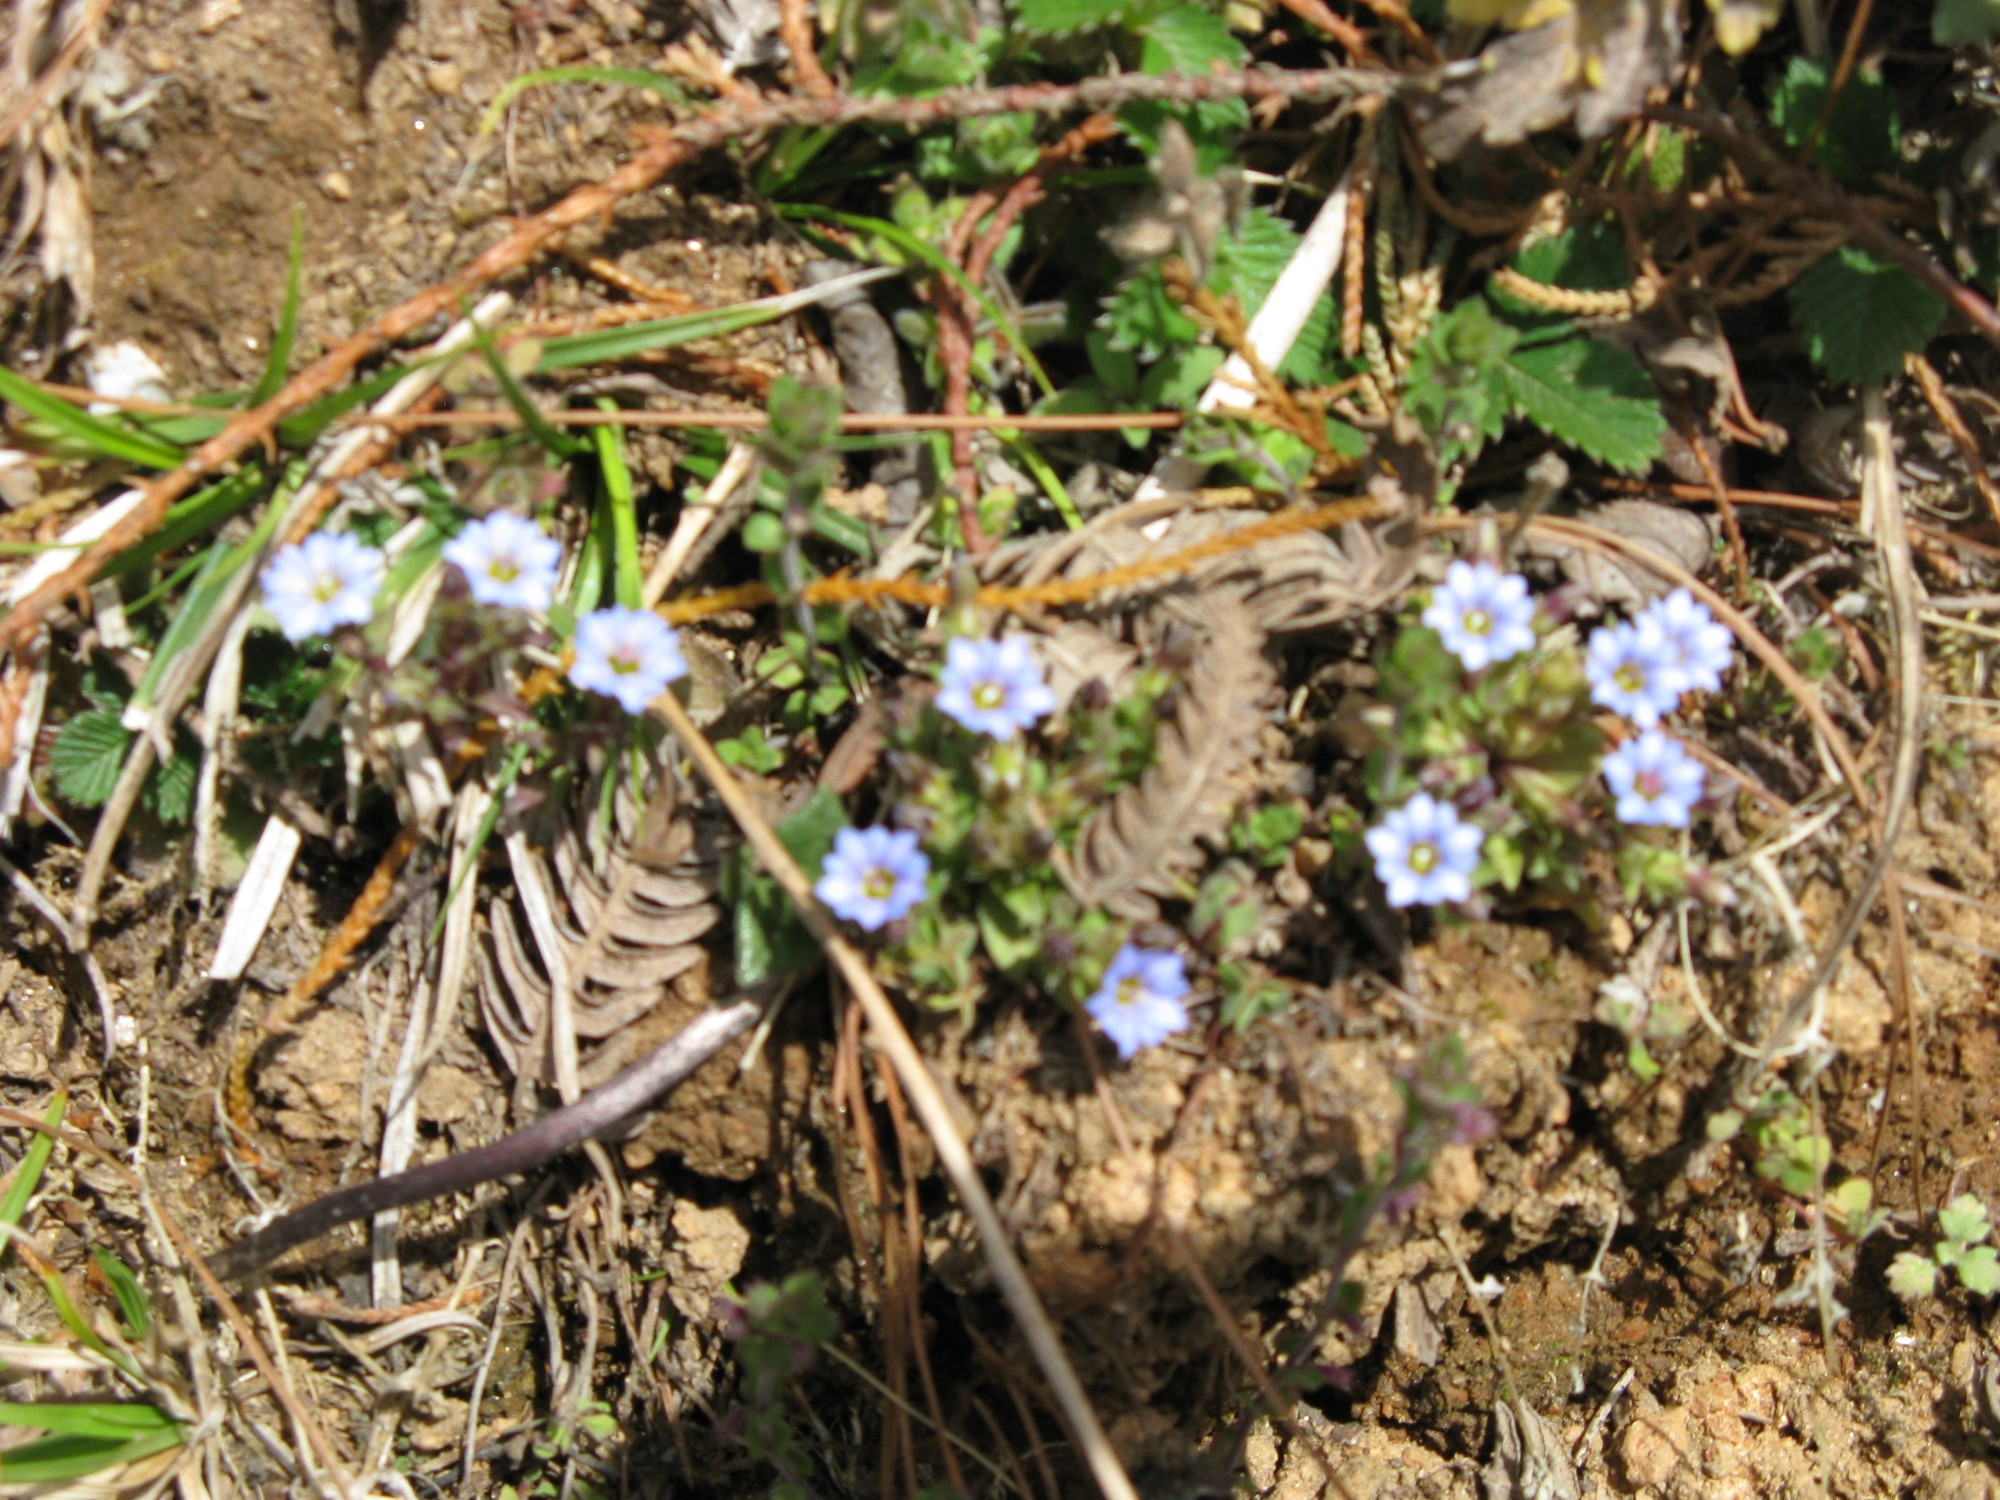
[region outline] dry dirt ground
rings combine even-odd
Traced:
[[[1396,984],[1336,918],[1320,998],[1201,1056],[1161,1049],[1110,1081],[1092,1076],[1074,1032],[1020,1011],[928,1031],[1029,1265],[1123,1454],[1151,1497],[1225,1493],[1238,1474],[1261,1496],[1448,1497],[1475,1495],[1503,1426],[1522,1426],[1581,1458],[1583,1493],[1671,1497],[2000,1496],[1991,1309],[1956,1294],[1908,1310],[1883,1289],[1889,1233],[1834,1261],[1850,1316],[1824,1343],[1813,1304],[1786,1300],[1813,1256],[1798,1213],[1702,1129],[1725,1053],[1703,1028],[1661,1048],[1662,1076],[1641,1084],[1596,1012],[1598,988],[1630,961],[1635,934],[1554,920],[1444,926],[1414,947]],[[1034,1493],[1084,1493],[968,1233],[892,1100],[850,1110],[846,1014],[803,996],[747,1074],[718,1063],[625,1146],[620,1199],[580,1161],[516,1189],[410,1216],[403,1267],[412,1299],[477,1282],[500,1305],[468,1493],[582,1472],[607,1493],[751,1495],[770,1480],[729,1437],[734,1373],[713,1307],[720,1288],[816,1269],[832,1287],[846,1351],[917,1398],[917,1376],[882,1351],[925,1337],[950,1424]],[[507,218],[610,171],[646,106],[629,93],[569,86],[532,94],[500,136],[476,140],[478,115],[504,81],[533,65],[651,65],[686,18],[613,1],[360,3],[356,36],[319,0],[155,0],[116,7],[112,43],[156,95],[98,155],[89,188],[97,258],[95,335],[151,349],[181,394],[247,383],[259,370],[296,212],[305,226],[304,357],[496,239]],[[1818,1096],[1838,1173],[1872,1177],[1881,1206],[1901,1216],[1961,1188],[2000,1203],[2000,1027],[1989,992],[2000,927],[2000,743],[1969,722],[1934,726],[1964,756],[1932,759],[1902,854],[1909,964],[1898,968],[1886,923],[1871,923],[1833,988],[1825,1030],[1840,1052]],[[160,1204],[216,1247],[253,1209],[216,1155],[215,1096],[238,1023],[307,964],[365,876],[373,845],[344,858],[312,845],[246,986],[219,990],[199,978],[218,920],[184,900],[173,845],[134,844],[106,912],[99,955],[146,1049],[102,1077],[86,992],[21,910],[0,968],[0,1075],[7,1104],[38,1112],[58,1081],[78,1091],[72,1121],[120,1143],[143,1108],[153,1127],[145,1166]],[[434,877],[296,1037],[263,1053],[254,1081],[281,1194],[295,1201],[371,1173],[384,1089],[405,1022],[397,1006],[438,898]],[[1236,1423],[1250,1387],[1204,1295],[1218,1299],[1237,1337],[1267,1360],[1324,1299],[1345,1182],[1387,1145],[1398,1112],[1395,1071],[1453,1031],[1498,1128],[1484,1145],[1447,1147],[1420,1202],[1349,1265],[1363,1304],[1324,1329],[1307,1359],[1335,1376],[1297,1404],[1291,1429]],[[365,1351],[356,1328],[285,1312],[294,1369],[319,1418],[358,1462],[414,1370],[394,1456],[411,1474],[451,1476],[486,1327]],[[718,161],[625,209],[594,238],[629,271],[714,304],[756,294],[801,254]],[[420,1158],[494,1139],[510,1122],[509,1085],[467,1017],[437,1055],[421,1098]],[[878,1494],[882,1400],[824,1361],[794,1392],[826,1493]],[[1797,977],[1798,959],[1737,950],[1720,927],[1692,955],[1720,1014]],[[131,1243],[71,1167],[45,1245],[65,1264],[100,1235]],[[367,1262],[351,1234],[297,1263],[287,1283],[352,1305],[368,1301]],[[1851,869],[1832,854],[1787,867],[1811,932],[1831,924]],[[556,262],[518,289],[530,306],[558,312],[595,293]],[[13,853],[52,891],[74,875],[74,859],[45,830]],[[607,1431],[546,1452],[549,1413],[605,1401]],[[279,1465],[238,1431],[236,1493],[282,1493]],[[9,1279],[0,1318],[42,1332],[33,1286]],[[797,340],[781,331],[734,353],[796,361]],[[599,1285],[552,1262],[658,1272]],[[1502,1475],[1485,1493],[1567,1495]],[[1488,1293],[1481,1316],[1446,1246]],[[870,1178],[887,1156],[912,1184]]]

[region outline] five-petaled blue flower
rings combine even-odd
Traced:
[[[615,699],[628,713],[639,713],[671,683],[687,675],[688,667],[676,631],[655,613],[641,609],[614,607],[594,611],[578,619],[569,678],[577,686]]]
[[[1528,593],[1527,579],[1517,574],[1503,574],[1490,563],[1454,561],[1423,613],[1422,622],[1438,633],[1447,649],[1471,672],[1531,650],[1536,643],[1532,623],[1537,606]]]
[[[1733,639],[1730,630],[1715,620],[1708,607],[1696,600],[1688,589],[1680,588],[1651,604],[1637,618],[1638,623],[1653,621],[1667,642],[1666,661],[1680,691],[1714,691],[1720,687],[1722,675],[1733,661]]]
[[[836,834],[833,850],[825,857],[814,894],[836,915],[872,932],[904,917],[925,895],[930,866],[914,832],[874,827],[863,829],[844,828]]]
[[[1485,835],[1481,829],[1462,820],[1454,806],[1420,791],[1365,833],[1365,844],[1374,858],[1376,874],[1384,884],[1389,904],[1396,907],[1467,900],[1471,894],[1471,877],[1480,857]]]
[[[485,605],[540,611],[551,605],[561,557],[561,545],[527,518],[498,510],[484,519],[467,524],[443,549],[443,559],[464,571],[473,600]]]
[[[374,599],[386,569],[384,553],[347,534],[314,533],[303,542],[278,549],[264,569],[260,578],[264,603],[289,641],[297,642],[326,633],[342,625],[367,623],[373,611]]]
[[[965,728],[1004,741],[1038,722],[1055,709],[1055,699],[1025,637],[1015,636],[1001,641],[956,637],[949,642],[936,703],[939,710]]]
[[[1654,728],[1677,704],[1683,688],[1674,650],[1656,619],[1644,619],[1599,627],[1591,634],[1586,653],[1586,674],[1595,702],[1631,720],[1642,729]]]
[[[1705,777],[1702,767],[1678,742],[1657,730],[1650,730],[1626,742],[1605,757],[1601,770],[1616,799],[1616,815],[1626,825],[1688,828],[1692,810],[1705,791]]]
[[[1121,1060],[1128,1060],[1143,1049],[1155,1045],[1191,1024],[1184,999],[1189,991],[1183,960],[1178,953],[1148,950],[1128,943],[1122,946],[1107,969],[1101,986],[1086,1003],[1085,1009],[1116,1048]]]

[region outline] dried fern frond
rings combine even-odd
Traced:
[[[1276,678],[1263,650],[1264,634],[1242,603],[1223,592],[1202,599],[1205,630],[1185,680],[1178,712],[1159,730],[1156,761],[1136,783],[1123,789],[1081,832],[1067,878],[1077,899],[1137,921],[1158,916],[1157,897],[1174,895],[1206,859],[1199,842],[1222,834],[1246,789]]]
[[[717,864],[671,786],[662,781],[641,817],[628,793],[618,794],[612,839],[599,870],[590,858],[585,829],[569,821],[546,853],[533,847],[521,833],[506,840],[516,885],[513,898],[492,904],[488,940],[480,955],[480,1001],[488,1031],[511,1071],[531,1082],[552,1076],[552,1007],[558,983],[569,991],[573,1032],[579,1045],[599,1042],[635,1023],[664,999],[674,981],[706,961],[705,939],[721,918],[716,898]]]

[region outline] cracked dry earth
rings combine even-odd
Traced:
[[[1076,1033],[1043,1009],[1000,1007],[970,1032],[941,1017],[923,1038],[1112,1437],[1149,1497],[1226,1493],[1235,1474],[1271,1500],[1512,1495],[1999,1497],[2000,1358],[1986,1308],[1949,1297],[1908,1310],[1883,1290],[1886,1235],[1840,1264],[1851,1315],[1824,1344],[1811,1307],[1786,1304],[1812,1249],[1794,1208],[1702,1132],[1724,1048],[1696,1026],[1643,1084],[1597,1013],[1599,988],[1644,952],[1648,935],[1554,919],[1440,927],[1387,983],[1366,943],[1331,920],[1320,993],[1204,1056],[1161,1048],[1106,1079],[1092,1074]],[[498,237],[504,217],[611,170],[644,103],[604,90],[538,95],[501,140],[476,140],[477,116],[502,82],[532,65],[648,65],[680,23],[629,7],[365,6],[358,39],[318,3],[153,2],[120,8],[115,43],[140,76],[165,83],[104,154],[94,178],[98,336],[146,345],[182,393],[255,379],[297,207],[306,233],[303,357]],[[513,1226],[538,1212],[544,1254],[615,1252],[649,1272],[632,1309],[668,1397],[647,1395],[627,1345],[601,1337],[592,1377],[620,1420],[611,1449],[637,1493],[756,1494],[762,1475],[721,1432],[735,1377],[713,1304],[723,1286],[815,1269],[830,1283],[848,1350],[880,1363],[889,1270],[854,1247],[898,1243],[947,1408],[974,1444],[1049,1465],[1059,1492],[1083,1494],[962,1216],[878,1084],[856,1112],[847,1013],[803,993],[749,1068],[719,1059],[622,1145],[623,1197],[615,1213],[580,1161],[526,1186],[409,1215],[403,1275],[412,1298],[449,1288],[457,1246],[484,1245],[470,1270],[490,1284]],[[1934,758],[1899,856],[1910,941],[1906,1015],[1885,925],[1870,924],[1830,991],[1825,1034],[1839,1051],[1820,1098],[1838,1169],[1873,1176],[1882,1207],[1905,1216],[1951,1187],[2000,1201],[2000,1028],[1989,992],[2000,927],[2000,739],[1940,725],[1971,752],[1958,769]],[[311,846],[241,994],[199,979],[218,921],[185,901],[176,846],[140,835],[107,911],[99,957],[147,1044],[147,1067],[97,1076],[83,991],[26,913],[11,907],[0,969],[0,1076],[8,1105],[37,1112],[58,1081],[78,1091],[73,1122],[115,1134],[145,1106],[154,1127],[149,1173],[163,1206],[220,1245],[251,1210],[216,1158],[212,1107],[239,1015],[253,1015],[309,961],[364,879],[371,854]],[[264,1052],[253,1082],[293,1200],[369,1175],[408,985],[439,891],[429,876],[415,898],[295,1036]],[[1497,1130],[1483,1145],[1446,1147],[1419,1202],[1346,1268],[1364,1296],[1302,1355],[1336,1377],[1295,1406],[1289,1427],[1233,1422],[1249,1389],[1213,1307],[1265,1362],[1322,1307],[1345,1183],[1389,1145],[1401,1106],[1394,1080],[1432,1038],[1456,1032]],[[618,213],[590,245],[646,279],[714,303],[755,295],[802,254],[715,164]],[[482,1473],[495,1491],[578,1341],[578,1302],[509,1308],[482,1411]],[[468,1013],[444,1038],[419,1097],[419,1160],[493,1140],[511,1125],[513,1088]],[[1802,960],[1717,923],[1655,972],[1658,994],[1683,1001],[1690,972],[1719,1015],[1746,1015],[1794,981]],[[872,1393],[824,1364],[805,1381],[820,1462],[838,1493],[875,1493]],[[460,1350],[407,1430],[419,1463],[456,1444],[469,1375]],[[1832,925],[1851,869],[1805,849],[1786,868],[1808,931]],[[350,1236],[297,1263],[300,1285],[365,1302],[368,1264]],[[315,1386],[319,1419],[358,1442],[371,1417],[360,1385],[331,1377]],[[76,1187],[50,1243],[61,1259],[107,1231],[99,1199]],[[798,365],[802,338],[782,323],[729,345],[740,364]],[[546,314],[585,306],[598,294],[554,264],[525,293]],[[46,890],[74,876],[74,857],[39,833],[30,868]],[[644,467],[664,479],[674,446],[640,438]],[[10,1288],[0,1315],[32,1326],[27,1296]],[[1455,1249],[1480,1290],[1483,1316],[1452,1261]],[[245,1481],[280,1481],[250,1452]]]

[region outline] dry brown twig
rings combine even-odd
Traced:
[[[1991,519],[2000,525],[2000,488],[1989,471],[1980,445],[1936,370],[1920,352],[1907,356],[1906,363],[1924,398],[1959,453]]]
[[[1105,1500],[1137,1500],[1137,1495],[1101,1425],[1011,1243],[1007,1229],[972,1160],[953,1113],[865,957],[847,939],[813,892],[812,883],[677,698],[666,692],[653,705],[694,760],[744,834],[763,867],[779,882],[833,965],[861,1003],[877,1045],[886,1053],[911,1103],[930,1136],[940,1165],[975,1224],[993,1276],[1020,1326]]]
[[[1835,929],[1807,977],[1792,996],[1761,1047],[1755,1068],[1759,1075],[1779,1058],[1815,1041],[1820,1000],[1864,920],[1873,909],[1893,862],[1897,839],[1913,800],[1921,755],[1924,676],[1923,626],[1918,616],[1918,588],[1900,493],[1886,401],[1879,383],[1863,392],[1864,488],[1864,529],[1873,530],[1896,651],[1895,736],[1889,778],[1876,812],[1875,847]]]
[[[810,0],[780,0],[780,36],[790,56],[800,89],[810,98],[829,99],[836,97],[837,89],[820,62],[814,40]]]

